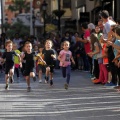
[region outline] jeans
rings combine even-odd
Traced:
[[[66,67],[62,67],[62,74],[64,79],[65,77],[66,79],[66,83],[69,84],[70,80],[71,67],[70,65],[69,65]],[[68,78],[66,78],[66,77],[67,77]]]

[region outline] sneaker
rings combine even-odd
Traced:
[[[93,81],[94,84],[98,84],[102,82],[99,81],[99,79],[97,79]]]
[[[48,83],[49,79],[50,78],[45,76],[45,83]]]
[[[33,81],[35,82],[36,81],[36,77],[33,77]]]
[[[98,82],[99,79],[95,79],[91,81],[94,82],[92,83]]]
[[[11,77],[9,77],[9,78],[11,85],[14,81],[15,80]]]
[[[120,84],[119,86],[115,86],[114,89],[120,89]]]
[[[42,80],[39,80],[39,83],[42,83]]]
[[[9,90],[9,86],[10,85],[6,84],[5,89],[8,90]]]
[[[116,84],[113,84],[111,81],[110,83],[106,83],[105,86],[116,86]]]
[[[50,80],[50,86],[54,85],[53,84],[53,80]]]
[[[27,92],[30,92],[31,91],[31,87],[28,87],[27,90]]]
[[[67,91],[68,88],[68,84],[65,84],[64,87]]]
[[[91,80],[95,80],[97,78],[95,77],[91,77]]]

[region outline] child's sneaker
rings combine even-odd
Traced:
[[[9,90],[9,86],[10,85],[6,84],[5,89],[8,90]]]
[[[68,88],[68,84],[65,84],[64,87],[67,91]]]
[[[53,84],[53,80],[50,80],[50,86],[54,85]]]
[[[13,83],[14,81],[15,80],[11,77],[9,77],[10,83]]]
[[[31,91],[31,87],[28,87],[27,90],[27,92],[30,92]]]
[[[50,78],[45,76],[45,83],[48,83],[49,79]]]
[[[33,77],[33,81],[35,82],[36,81],[36,77]]]
[[[39,80],[39,83],[42,83],[42,80]]]

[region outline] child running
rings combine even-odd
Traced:
[[[68,90],[68,86],[70,81],[71,65],[71,61],[69,60],[72,60],[72,63],[75,64],[75,62],[72,56],[72,54],[70,50],[69,51],[70,45],[71,44],[67,41],[64,41],[63,44],[63,50],[61,50],[59,54],[58,59],[60,61],[60,65],[62,69],[62,73],[64,78],[66,78],[66,82],[64,86],[66,90],[67,88]],[[66,77],[67,75],[67,79]]]
[[[23,54],[22,59],[24,59],[26,61],[25,64],[25,68],[23,72],[23,74],[25,77],[27,84],[27,91],[30,92],[31,91],[30,82],[30,77],[34,78],[33,79],[33,81],[36,81],[36,79],[34,71],[34,58],[35,54],[36,53],[32,52],[32,44],[30,42],[26,42],[25,44],[25,48],[26,52]]]
[[[42,83],[42,73],[44,72],[45,68],[45,63],[46,65],[45,61],[40,61],[42,60],[38,57],[42,57],[40,58],[44,59],[44,54],[42,52],[44,48],[43,44],[42,46],[41,44],[39,47],[39,53],[37,54],[37,58],[36,58],[38,70],[39,83]]]
[[[5,44],[6,51],[4,52],[1,60],[3,62],[4,60],[5,64],[5,76],[6,84],[5,89],[8,90],[9,88],[9,79],[12,84],[14,80],[13,81],[14,67],[14,56],[18,56],[20,61],[20,55],[16,53],[12,50],[13,48],[13,42],[11,40],[7,40]]]
[[[54,61],[56,58],[56,54],[54,49],[52,49],[53,43],[52,41],[48,39],[48,40],[45,41],[45,49],[43,51],[44,57],[44,61],[42,58],[41,60],[46,64],[45,67],[46,65],[46,70],[45,83],[48,83],[49,81],[49,75],[50,77],[50,86],[54,85],[53,84],[53,74],[55,65],[54,67]]]
[[[15,69],[17,76],[17,80],[18,84],[20,81],[19,76],[20,78],[19,73],[20,61],[18,56],[14,56],[14,59]],[[17,48],[17,44],[13,44],[13,49],[15,52],[16,53],[20,55],[21,53]]]

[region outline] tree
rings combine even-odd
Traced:
[[[15,33],[20,33],[18,34],[22,37],[26,35],[29,35],[30,29],[30,27],[24,25],[22,21],[18,20],[18,21],[11,25],[9,29],[6,31],[6,35],[10,38],[13,38]]]
[[[24,11],[27,12],[30,10],[30,6],[28,2],[25,1],[27,0],[12,0],[12,3],[14,4],[10,5],[9,5],[8,9],[13,12],[18,11],[20,12],[18,13],[22,13],[22,10],[26,10]]]
[[[6,24],[5,22],[2,26],[4,30],[5,28],[5,32],[10,28],[10,24],[6,22]]]

